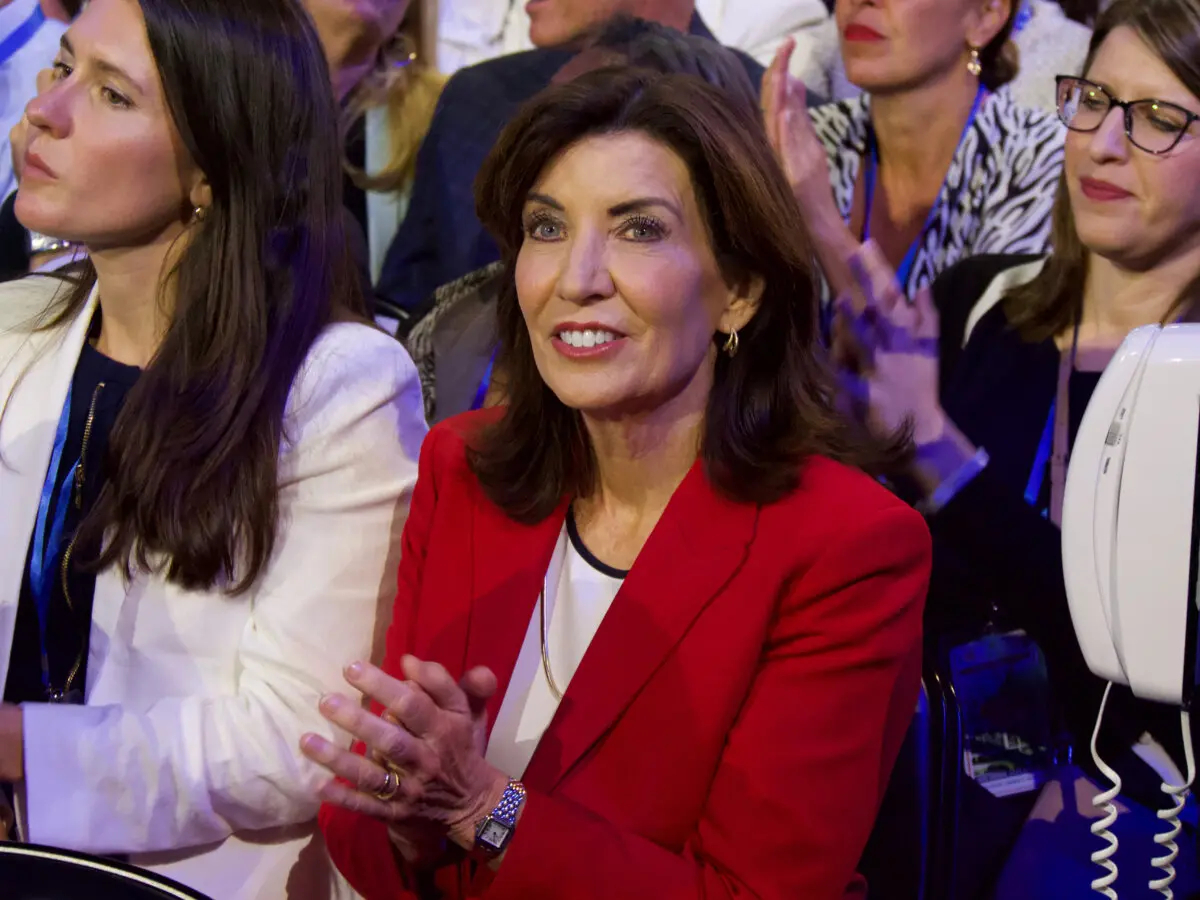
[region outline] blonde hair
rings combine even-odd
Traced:
[[[386,193],[402,191],[410,184],[415,172],[417,153],[430,125],[446,79],[437,69],[434,58],[435,44],[432,38],[432,22],[425,2],[414,2],[394,38],[381,49],[376,66],[354,90],[347,105],[343,124],[346,128],[369,110],[385,107],[389,131],[390,152],[388,163],[381,172],[370,174],[346,162],[345,166],[357,186],[365,190]]]

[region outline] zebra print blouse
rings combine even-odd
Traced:
[[[1042,254],[1049,250],[1051,215],[1062,167],[1065,129],[1052,113],[1017,105],[1005,88],[987,95],[959,145],[933,211],[921,236],[905,289],[909,297],[959,260],[981,254]],[[865,95],[809,110],[816,130],[826,149],[835,201],[844,220],[849,221],[854,191],[870,135],[869,97]]]

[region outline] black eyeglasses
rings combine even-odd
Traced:
[[[1056,80],[1058,113],[1061,121],[1072,131],[1087,133],[1096,131],[1106,119],[1114,107],[1122,109],[1126,134],[1131,142],[1141,150],[1156,155],[1165,154],[1174,148],[1200,116],[1178,105],[1152,99],[1122,101],[1113,97],[1101,86],[1085,79],[1071,76],[1058,76]]]

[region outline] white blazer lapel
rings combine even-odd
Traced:
[[[53,446],[54,434],[97,301],[95,290],[78,317],[58,328],[37,333],[21,327],[0,329],[0,691],[6,680],[17,610],[29,542]],[[55,285],[45,290],[47,304],[54,298]],[[10,300],[0,293],[0,305]]]

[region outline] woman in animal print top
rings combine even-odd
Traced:
[[[763,101],[768,131],[802,205],[819,260],[834,295],[854,288],[847,261],[866,238],[873,238],[896,271],[909,298],[960,259],[986,253],[1042,253],[1048,249],[1051,211],[1062,166],[1063,128],[1052,114],[1016,104],[1003,86],[1016,75],[1016,59],[1009,42],[1015,10],[1013,0],[924,0],[902,3],[873,0],[837,0],[836,13],[846,70],[851,80],[867,92],[861,97],[819,107],[805,115],[803,84],[786,75],[792,46],[783,46],[764,82]]]

